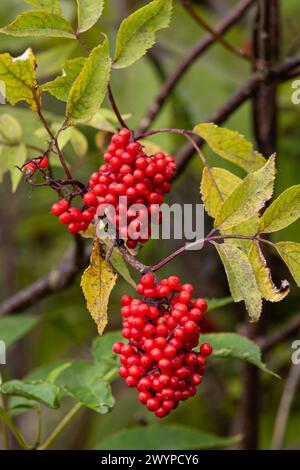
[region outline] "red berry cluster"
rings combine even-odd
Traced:
[[[111,142],[104,156],[105,163],[100,166],[99,171],[92,174],[89,181],[89,190],[83,197],[85,208],[80,217],[80,210],[68,215],[72,209],[66,209],[67,213],[58,211],[56,205],[52,211],[55,215],[59,215],[61,222],[68,225],[71,233],[82,230],[84,226],[89,224],[98,208],[104,208],[109,204],[115,208],[115,213],[111,221],[117,229],[122,238],[127,240],[127,248],[135,248],[138,243],[147,241],[150,236],[150,229],[149,224],[144,223],[144,231],[142,225],[143,215],[147,222],[151,215],[156,215],[159,221],[159,214],[157,208],[163,201],[163,195],[170,191],[170,183],[176,168],[173,156],[159,152],[150,157],[145,154],[140,143],[132,141],[132,133],[125,128],[112,136]],[[120,197],[127,197],[127,208],[124,215],[122,211]],[[131,206],[135,204],[142,204],[146,206],[144,215],[142,209],[137,211]],[[138,234],[138,239],[129,238],[130,230]]]
[[[51,211],[55,216],[59,217],[60,223],[68,225],[68,229],[70,233],[75,234],[81,231],[85,231],[88,227],[94,216],[94,211],[87,209],[81,211],[76,207],[70,207],[69,203],[66,199],[62,199],[56,203],[52,205]]]
[[[144,217],[140,210],[138,213],[130,207],[136,204],[146,205],[148,212],[145,217],[151,214],[155,208],[154,205],[160,205],[163,201],[163,195],[170,191],[170,182],[176,169],[173,156],[168,156],[161,152],[149,157],[143,151],[140,143],[131,141],[132,135],[128,129],[124,128],[113,136],[104,157],[105,164],[101,165],[99,171],[92,174],[89,183],[90,192],[86,193],[83,198],[85,205],[93,209],[97,208],[101,205],[110,204],[116,208],[116,216],[113,222],[116,227],[122,231],[122,238],[127,239],[127,246],[132,249],[140,242],[146,242],[150,236],[149,224],[142,232],[140,219]],[[124,215],[121,215],[121,205],[119,200],[121,196],[127,197],[128,208]],[[131,239],[128,231],[130,228],[139,234],[139,239]],[[139,216],[139,222],[134,220]]]
[[[187,399],[196,394],[196,387],[200,384],[205,370],[206,356],[210,355],[212,351],[211,345],[207,343],[202,344],[198,353],[192,350],[198,346],[200,333],[199,325],[207,306],[203,298],[192,299],[194,288],[190,283],[181,285],[178,277],[173,275],[156,285],[154,276],[150,274],[144,274],[136,289],[138,293],[144,295],[145,300],[133,299],[127,295],[123,295],[121,312],[124,317],[122,335],[129,343],[118,342],[113,345],[114,352],[120,355],[121,366],[118,374],[125,379],[128,386],[137,388],[139,392],[138,399],[151,411],[155,412],[157,417],[163,417],[178,406],[179,401]]]
[[[38,170],[38,168],[44,169],[48,167],[49,163],[49,161],[47,157],[39,157],[35,159],[24,165],[24,170],[27,175],[31,175],[32,174]]]

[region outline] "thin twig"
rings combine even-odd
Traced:
[[[292,404],[294,398],[299,384],[300,376],[300,369],[299,365],[292,364],[290,368],[288,376],[285,383],[284,389],[282,394],[275,421],[275,424],[272,438],[271,449],[274,450],[278,450],[282,448],[284,443],[284,439],[285,435]]]
[[[216,112],[206,119],[206,122],[212,122],[219,125],[225,121],[243,104],[251,97],[261,82],[266,80],[266,75],[260,72],[255,72],[247,81],[238,88]],[[291,74],[296,70],[300,72],[299,66],[300,64],[300,54],[293,57],[285,59],[282,63],[270,70],[268,76],[268,80],[282,83],[291,78]],[[180,175],[195,152],[193,146],[188,144],[181,148],[177,156],[177,172],[175,176],[176,177]],[[196,141],[199,146],[203,145],[203,140],[199,137]]]
[[[142,120],[139,127],[139,133],[144,132],[149,128],[161,110],[166,101],[178,83],[187,71],[206,50],[215,43],[215,39],[209,34],[199,41],[184,57],[179,63],[173,72],[162,85],[157,95],[149,106],[149,110],[146,115]],[[218,34],[222,34],[229,30],[233,25],[239,21],[246,12],[257,0],[241,0],[220,22],[214,29]]]
[[[263,353],[267,353],[268,352],[279,344],[280,344],[292,337],[300,328],[300,314],[298,314],[290,320],[282,325],[278,330],[273,333],[269,334],[268,336],[264,337],[257,338],[257,343],[260,347]]]
[[[69,424],[82,408],[84,406],[80,403],[76,403],[71,409],[64,417],[58,425],[42,445],[37,448],[37,450],[47,450],[52,444],[61,434],[67,426]]]
[[[254,57],[246,51],[236,47],[229,42],[220,34],[209,25],[195,10],[190,0],[180,0],[183,6],[193,19],[215,39],[215,41],[219,43],[228,50],[240,58],[244,59],[251,63],[256,68],[256,61]]]
[[[128,128],[128,127],[124,121],[118,108],[112,92],[111,85],[109,84],[107,88],[108,92],[108,97],[114,112],[118,120],[121,127],[124,128]]]

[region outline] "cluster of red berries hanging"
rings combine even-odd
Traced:
[[[34,159],[24,165],[23,170],[27,176],[30,176],[36,172],[39,168],[41,169],[45,169],[48,167],[49,163],[49,161],[47,157],[46,156],[42,157],[42,156]]]
[[[89,190],[83,197],[85,208],[82,213],[78,210],[72,212],[65,202],[54,204],[51,211],[57,215],[63,224],[67,224],[70,232],[75,233],[85,229],[93,218],[98,209],[104,208],[108,205],[113,206],[115,210],[114,219],[109,221],[116,227],[121,238],[126,239],[128,248],[135,248],[139,242],[146,242],[150,236],[150,221],[151,216],[156,216],[156,220],[159,221],[159,207],[162,203],[164,194],[170,191],[170,182],[176,169],[173,156],[159,152],[150,157],[143,150],[142,145],[138,142],[131,141],[132,137],[131,131],[125,128],[112,136],[111,142],[104,156],[105,163],[100,166],[99,171],[92,174],[89,181]],[[121,207],[120,197],[127,197],[128,209],[124,212]],[[141,204],[145,207],[137,210],[131,207],[137,204]],[[130,237],[131,232],[137,234],[134,238]],[[142,223],[144,218],[146,222]]]
[[[212,351],[211,345],[207,343],[202,344],[198,353],[193,350],[199,345],[200,329],[199,325],[207,308],[205,300],[201,298],[192,300],[194,289],[191,284],[180,285],[180,279],[173,275],[156,285],[154,276],[150,274],[144,274],[136,288],[137,293],[144,296],[144,300],[134,299],[127,295],[123,295],[121,312],[124,319],[123,324],[122,335],[129,343],[118,342],[113,345],[114,352],[120,355],[121,366],[118,374],[125,379],[128,386],[137,388],[139,392],[138,400],[159,417],[163,417],[167,415],[178,406],[179,401],[186,400],[196,394],[196,387],[200,384],[205,370],[206,356],[210,355]]]

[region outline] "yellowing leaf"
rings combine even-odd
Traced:
[[[246,140],[244,136],[235,131],[224,128],[221,128],[212,123],[204,123],[196,126],[194,130],[209,146],[216,154],[242,168],[247,172],[251,172],[257,170],[263,166],[266,162],[265,158],[258,152],[254,150],[253,146],[250,142]]]
[[[272,156],[263,167],[256,171],[247,175],[245,179],[241,182],[224,202],[219,211],[215,220],[215,227],[226,229],[239,224],[247,220],[258,212],[271,197],[273,192],[273,187],[275,176],[275,156]]]
[[[33,36],[56,37],[63,37],[72,39],[76,39],[76,36],[71,26],[64,18],[59,15],[48,12],[44,10],[31,10],[21,14],[10,24],[0,29],[0,32],[8,35],[17,36]]]
[[[262,300],[250,262],[246,254],[233,244],[220,244],[214,243],[224,266],[229,284],[231,294],[235,302],[244,300],[249,315],[252,322],[257,322],[260,317],[262,309]]]
[[[81,33],[86,31],[92,27],[98,20],[102,13],[104,5],[104,0],[77,0],[78,10],[78,32]]]
[[[55,14],[60,15],[61,11],[60,7],[59,0],[22,0],[26,3],[38,9],[42,9]]]
[[[102,334],[108,321],[107,311],[109,298],[111,292],[115,284],[117,277],[113,272],[111,268],[101,256],[99,243],[97,239],[94,242],[90,265],[83,274],[81,280],[81,285],[87,304],[88,309],[97,326],[99,335]]]
[[[63,74],[52,81],[46,83],[41,86],[41,88],[57,98],[58,99],[63,101],[67,101],[71,88],[75,80],[80,73],[85,63],[86,58],[82,57],[78,57],[76,58],[67,60],[63,67]]]
[[[295,242],[280,242],[275,244],[275,246],[279,254],[286,264],[290,271],[299,288],[300,286],[300,244]]]
[[[252,236],[256,234],[258,226],[259,218],[258,214],[255,214],[254,216],[238,225],[232,227],[228,229],[221,230],[221,234],[226,235],[233,235]],[[247,254],[251,244],[251,240],[242,238],[238,239],[232,238],[224,239],[225,243],[230,243],[235,244],[242,250]]]
[[[278,302],[288,295],[289,291],[289,283],[286,281],[282,281],[281,286],[279,289],[274,285],[271,274],[270,270],[267,266],[267,264],[263,254],[257,241],[253,241],[251,244],[251,247],[248,254],[249,259],[253,269],[257,283],[259,289],[263,298],[269,301],[274,302]]]
[[[222,204],[232,192],[240,183],[240,178],[228,171],[224,169],[220,168],[212,168],[204,167],[202,177],[200,189],[202,196],[203,203],[207,212],[211,217],[215,218]]]
[[[129,66],[145,54],[148,49],[151,48],[155,41],[155,32],[163,28],[167,27],[170,21],[172,10],[172,0],[154,0],[136,11],[122,22],[118,32],[114,62],[113,64],[114,68],[123,68]]]
[[[286,227],[292,223],[300,217],[300,185],[296,185],[289,188],[282,193],[266,210],[260,220],[259,227],[259,232],[268,233],[277,231],[282,229]]]
[[[102,44],[93,49],[90,55],[86,61],[79,75],[73,84],[68,97],[67,106],[67,114],[70,124],[75,124],[89,120],[94,116],[100,107],[105,97],[111,68],[111,63],[108,40],[106,39]]]
[[[20,101],[26,101],[33,110],[37,110],[41,98],[39,90],[38,91],[35,71],[36,65],[35,58],[31,49],[27,49],[25,53],[19,57],[13,58],[10,54],[6,53],[0,54],[0,79],[5,83],[6,91],[6,98],[13,106]]]

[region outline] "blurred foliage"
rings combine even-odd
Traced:
[[[12,196],[10,179],[6,176],[0,187],[1,245],[1,300],[42,276],[61,259],[71,238],[50,213],[49,208],[56,196],[46,188],[32,188],[22,181],[16,193]],[[70,358],[88,359],[92,340],[97,334],[95,326],[88,314],[78,281],[72,287],[41,302],[30,309],[30,314],[38,316],[40,320],[33,330],[9,349],[7,365],[1,369],[5,379],[19,379],[41,365],[66,361]],[[249,66],[225,50],[220,45],[216,45],[189,69],[177,87],[155,123],[155,127],[173,127],[190,128],[209,117],[249,75]],[[131,113],[130,126],[135,128],[145,113],[164,76],[171,72],[181,57],[204,34],[176,2],[175,14],[170,28],[158,34],[159,44],[153,48],[153,59],[148,55],[128,69],[112,72],[112,87],[122,113]],[[186,425],[220,435],[231,433],[241,395],[241,361],[213,361],[209,367],[207,376],[196,397],[182,404],[163,424]],[[136,394],[118,381],[112,385],[116,404],[110,413],[102,416],[86,411],[78,417],[84,424],[73,429],[55,444],[62,448],[91,448],[99,446],[113,434],[135,425],[152,424],[158,422],[137,401]],[[291,83],[280,86],[277,193],[299,182],[300,136],[299,122],[300,108],[291,104]],[[0,34],[0,52],[8,52],[16,56],[22,54],[29,45],[37,56],[39,80],[44,83],[59,74],[66,59],[82,55],[81,47],[63,39],[14,38]],[[229,294],[225,276],[215,252],[211,248],[199,253],[188,252],[172,262],[172,270],[186,280],[193,279],[197,287],[197,294],[207,297],[224,297]],[[89,144],[88,155],[77,157],[69,141],[63,151],[79,179],[86,180],[88,175],[98,167],[102,159],[105,137],[90,127],[80,126]],[[284,382],[275,380],[267,374],[262,374],[261,407],[262,411],[261,448],[269,448],[276,413]],[[122,17],[146,2],[137,1],[114,0],[105,2],[104,15],[93,30],[85,33],[84,38],[90,45],[97,45],[103,29],[112,38]],[[286,0],[282,3],[282,56],[298,52],[300,41],[298,23],[300,4],[298,0]],[[200,161],[195,156],[181,177],[177,181],[168,201],[199,202]],[[40,125],[34,113],[22,107],[15,108],[5,105],[0,107],[0,115],[9,112],[20,121],[27,144],[40,145],[40,139],[37,134]],[[271,332],[298,311],[300,293],[295,289],[281,304],[272,304],[268,317]],[[214,331],[232,331],[243,319],[241,308],[229,304],[208,315]],[[154,264],[179,246],[176,241],[149,242],[141,251],[141,260],[147,264]],[[245,104],[229,119],[225,126],[244,134],[252,141],[250,104]],[[120,277],[110,300],[109,330],[120,327],[119,302],[120,294],[134,292]],[[290,343],[279,346],[268,359],[268,366],[285,378],[290,364]],[[300,416],[299,394],[295,400],[288,425],[285,446],[300,448],[299,422]],[[239,47],[251,42],[252,12],[225,37]],[[0,25],[8,24],[20,12],[30,8],[19,0],[1,0]],[[162,135],[150,138],[166,151],[175,152],[183,142],[180,136]],[[63,105],[46,93],[43,106],[56,122],[63,113]],[[278,233],[272,234],[273,241],[299,239],[300,221]],[[64,413],[63,409],[58,413],[41,408],[45,436]],[[294,284],[280,259],[273,252],[272,261],[275,281],[287,277]],[[33,416],[22,415],[22,425],[26,438],[33,440]],[[201,13],[212,25],[219,12],[198,2]],[[63,13],[71,21],[75,21],[74,1],[62,0]],[[204,148],[210,163],[232,170],[241,175],[229,162],[221,161]],[[231,1],[204,2],[216,5],[221,9]],[[161,276],[169,272],[169,267],[161,270]],[[136,272],[132,272],[133,279],[137,280]],[[68,406],[70,398],[64,398]]]

